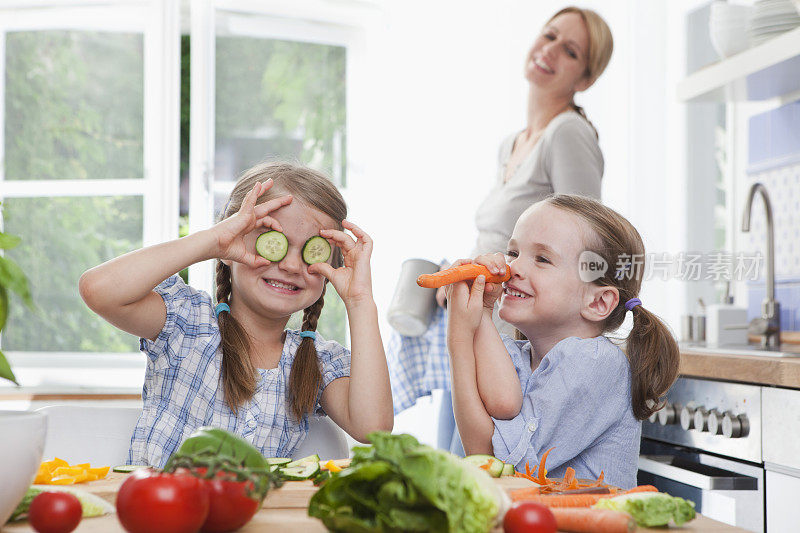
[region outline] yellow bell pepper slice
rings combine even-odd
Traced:
[[[331,472],[339,472],[343,469],[339,467],[339,466],[335,464],[333,460],[329,460],[324,466]]]
[[[87,468],[88,472],[95,474],[97,477],[97,479],[101,479],[105,477],[108,473],[110,469],[110,466],[106,466],[104,467]]]
[[[83,463],[70,466],[67,462],[58,458],[52,459],[54,460],[42,462],[33,483],[42,484],[56,484],[61,485],[79,483],[97,480],[106,477],[110,469],[110,466],[92,468],[90,463]]]

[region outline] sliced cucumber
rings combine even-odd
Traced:
[[[258,254],[270,261],[275,262],[280,261],[286,256],[288,249],[288,240],[284,234],[275,230],[271,230],[258,236],[256,243],[256,250]]]
[[[516,473],[514,465],[506,463],[505,463],[502,470],[501,475],[501,477],[506,476],[512,476]]]
[[[284,465],[282,468],[291,468],[305,465],[310,463],[314,463],[318,464],[320,460],[319,456],[317,454],[313,454],[294,461],[292,461]]]
[[[284,478],[291,480],[306,480],[317,475],[320,471],[320,467],[318,462],[308,462],[299,466],[289,467],[283,467],[280,471]]]
[[[272,458],[266,458],[266,461],[268,465],[279,465],[277,466],[285,465],[293,461],[292,460],[291,458],[280,458],[274,457]]]
[[[141,468],[146,468],[146,465],[119,465],[112,468],[112,472],[125,473],[129,473]]]
[[[490,476],[496,478],[501,476],[505,463],[499,459],[490,455],[478,454],[465,457],[464,460],[474,465],[485,469]],[[488,464],[488,468],[485,466]]]
[[[320,236],[311,236],[305,243],[302,249],[302,257],[304,262],[309,265],[316,263],[327,261],[331,254],[331,246],[329,242]]]

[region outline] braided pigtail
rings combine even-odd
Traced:
[[[243,328],[229,311],[223,311],[218,314],[218,321],[221,338],[220,344],[222,349],[221,378],[223,386],[225,400],[231,410],[236,413],[239,407],[252,398],[255,393],[257,385],[256,372],[249,355],[249,337]],[[231,269],[221,261],[217,261],[216,272],[216,295],[218,303],[228,303],[231,293]]]
[[[292,412],[296,420],[300,420],[307,413],[314,413],[317,401],[317,393],[323,381],[314,339],[310,337],[302,337],[301,341],[293,362],[289,378],[289,392]],[[317,325],[324,303],[325,288],[318,300],[304,310],[301,331],[316,331]]]

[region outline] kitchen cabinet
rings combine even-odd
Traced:
[[[723,101],[752,101],[783,97],[800,90],[800,78],[797,74],[800,70],[800,28],[796,28],[764,43],[701,69],[686,77],[677,85],[677,98],[684,102]]]

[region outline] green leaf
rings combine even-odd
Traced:
[[[11,249],[17,246],[21,242],[21,238],[17,236],[7,234],[0,231],[0,249]]]
[[[19,386],[19,383],[11,369],[10,365],[7,360],[4,354],[0,350],[0,377],[10,381]]]
[[[19,266],[12,261],[4,257],[0,257],[0,285],[5,287],[17,293],[29,308],[33,309],[33,302],[28,283],[27,277]]]

